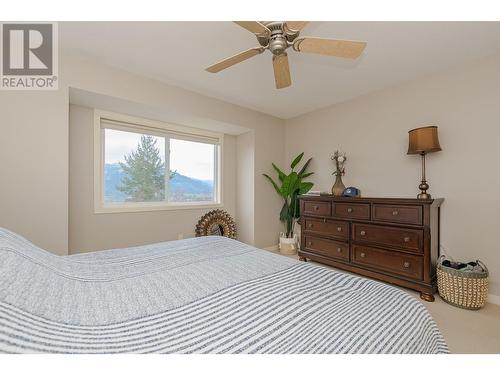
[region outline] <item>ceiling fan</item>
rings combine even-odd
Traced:
[[[276,86],[277,90],[291,85],[291,80],[289,68],[288,57],[286,49],[291,47],[298,52],[315,53],[330,56],[345,58],[355,59],[359,57],[366,46],[366,42],[344,40],[328,39],[312,37],[299,37],[301,30],[309,23],[305,21],[288,21],[284,22],[280,21],[263,22],[251,21],[236,21],[235,23],[251,32],[255,34],[261,47],[255,47],[230,57],[206,68],[208,72],[215,73],[262,53],[267,49],[273,54],[273,66]]]

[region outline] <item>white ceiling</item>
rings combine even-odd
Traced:
[[[59,35],[62,47],[113,66],[203,94],[282,118],[289,118],[356,97],[369,92],[491,55],[500,50],[500,22],[312,22],[302,31],[301,35],[367,41],[368,45],[363,55],[356,61],[289,51],[292,86],[281,90],[275,90],[270,51],[216,74],[207,73],[204,68],[222,59],[259,44],[251,33],[231,22],[60,22]]]

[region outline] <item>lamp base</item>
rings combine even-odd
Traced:
[[[429,189],[429,186],[425,180],[422,180],[419,186],[419,188],[421,191],[417,196],[418,199],[430,199],[431,197],[431,195],[427,193],[427,189]]]

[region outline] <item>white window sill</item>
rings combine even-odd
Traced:
[[[209,209],[221,208],[224,205],[221,203],[194,203],[172,204],[165,205],[160,203],[158,204],[153,203],[149,204],[140,203],[136,205],[132,204],[122,205],[118,204],[114,205],[106,205],[94,208],[94,213],[98,214],[111,213],[141,212],[158,211],[192,210]]]

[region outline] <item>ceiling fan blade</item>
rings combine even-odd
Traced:
[[[255,21],[234,21],[234,24],[235,23],[251,32],[255,34],[268,34],[271,32],[270,31],[266,26],[259,22]]]
[[[286,26],[289,30],[300,31],[310,22],[306,21],[286,21]]]
[[[220,71],[252,57],[262,53],[266,49],[263,47],[255,47],[225,59],[217,63],[206,68],[205,70],[212,73],[216,73]]]
[[[291,85],[291,78],[290,74],[289,67],[288,57],[286,53],[277,56],[273,56],[273,65],[276,87],[278,89],[284,88]]]
[[[293,49],[299,52],[314,53],[331,56],[354,59],[360,56],[366,46],[366,42],[342,40],[327,39],[311,37],[306,37],[302,38],[298,38],[293,42]]]

